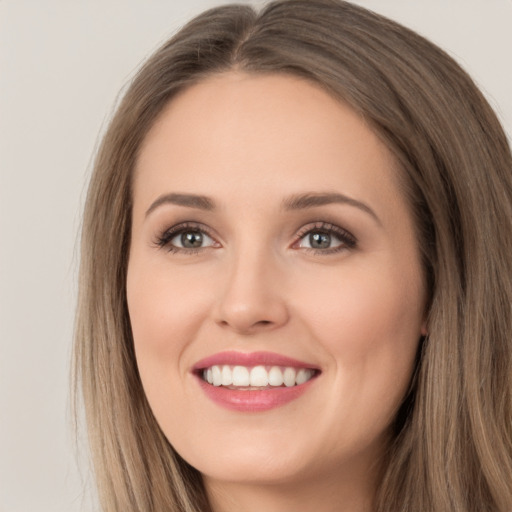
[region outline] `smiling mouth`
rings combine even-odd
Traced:
[[[265,351],[246,353],[235,351],[224,351],[205,358],[195,364],[192,371],[206,396],[216,404],[226,409],[240,413],[253,413],[267,411],[278,408],[298,399],[308,393],[321,373],[321,369],[314,365],[279,354]]]
[[[304,384],[312,379],[319,374],[319,371],[311,368],[296,368],[288,366],[265,366],[261,365],[253,366],[229,365],[215,365],[199,370],[198,373],[202,380],[211,385],[217,387],[223,387],[229,389],[240,391],[268,390],[273,388],[294,387]]]

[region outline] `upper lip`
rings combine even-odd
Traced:
[[[248,353],[236,351],[224,351],[212,355],[198,361],[193,367],[193,371],[201,370],[216,365],[235,365],[251,367],[260,365],[265,366],[276,366],[300,368],[319,370],[318,366],[279,354],[265,351],[250,352]]]

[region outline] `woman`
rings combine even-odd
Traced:
[[[512,507],[512,360],[510,338],[512,311],[512,160],[506,138],[491,108],[466,74],[446,54],[411,31],[354,5],[336,0],[292,0],[269,3],[259,14],[247,6],[227,6],[208,11],[188,24],[143,66],[121,103],[100,148],[89,191],[84,220],[76,354],[100,496],[105,510],[204,511],[257,510],[444,511],[509,511]]]

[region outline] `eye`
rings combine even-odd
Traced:
[[[194,249],[205,246],[209,246],[213,244],[213,240],[206,234],[198,230],[187,230],[189,231],[184,231],[174,236],[169,242],[169,243],[177,247],[189,249]]]
[[[336,247],[343,243],[334,236],[329,233],[321,232],[317,231],[313,231],[303,238],[301,241],[300,247],[306,247],[316,249],[326,249]]]
[[[298,235],[299,241],[293,246],[300,248],[311,250],[318,253],[334,253],[342,250],[354,248],[357,242],[356,238],[350,233],[344,229],[329,223],[321,222],[317,222],[312,225],[308,225],[301,229]]]
[[[170,252],[185,252],[194,253],[202,249],[221,246],[206,232],[206,229],[197,225],[188,223],[175,226],[164,232],[156,241],[156,245],[161,248],[165,248]]]

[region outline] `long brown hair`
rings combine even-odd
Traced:
[[[130,239],[132,173],[141,142],[165,105],[180,91],[212,74],[234,69],[249,73],[289,73],[312,81],[357,111],[385,142],[400,164],[402,190],[411,203],[429,289],[429,336],[422,343],[411,389],[398,415],[375,505],[379,512],[512,511],[512,159],[506,137],[491,108],[466,73],[440,49],[413,32],[385,18],[341,0],[280,0],[269,3],[259,13],[245,5],[232,5],[211,9],[190,22],[148,60],[130,85],[110,124],[97,156],[84,213],[75,353],[76,373],[84,401],[90,442],[102,506],[109,511],[197,512],[209,510],[199,473],[178,456],[160,431],[145,398],[137,371],[126,301],[125,283]]]

